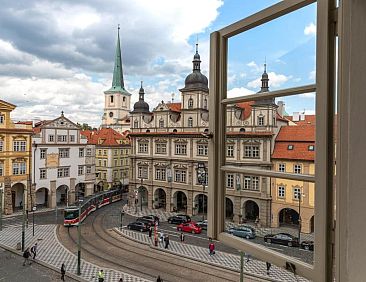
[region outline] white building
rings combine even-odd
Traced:
[[[36,193],[36,204],[41,205],[45,205],[52,208],[59,204],[72,204],[80,196],[88,196],[94,192],[95,176],[95,145],[88,145],[86,137],[80,134],[81,129],[74,123],[65,117],[62,112],[61,116],[54,120],[42,122],[35,125],[32,145],[33,155],[33,165],[32,178]]]

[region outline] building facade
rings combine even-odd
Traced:
[[[207,166],[208,157],[209,117],[208,107],[209,99],[208,78],[202,74],[200,68],[200,56],[197,49],[193,59],[193,71],[185,78],[185,87],[181,89],[181,103],[166,103],[162,101],[150,113],[149,106],[144,100],[144,90],[141,84],[139,95],[139,101],[135,103],[131,116],[131,146],[130,202],[151,208],[164,208],[170,211],[183,211],[189,214],[206,213],[207,207],[207,185],[199,184],[197,177],[198,164],[203,162]],[[227,108],[227,163],[242,166],[264,169],[271,169],[271,155],[274,145],[274,138],[281,125],[286,125],[287,121],[277,114],[277,105],[271,99],[259,102],[241,103]],[[270,182],[268,178],[237,174],[226,174],[226,217],[232,219],[236,222],[259,220],[263,225],[270,225],[271,198],[270,193]],[[268,77],[266,69],[262,76],[262,86],[260,92],[268,91]]]
[[[112,87],[104,92],[105,96],[104,114],[103,114],[101,127],[107,128],[111,128],[121,133],[125,131],[130,129],[130,120],[129,116],[131,99],[131,95],[125,88],[123,74],[122,61],[120,43],[119,30],[118,26],[118,31],[117,44],[116,48],[114,69],[113,74]]]
[[[65,205],[72,204],[80,198],[90,195],[94,193],[95,175],[95,145],[87,144],[87,138],[81,134],[81,129],[74,123],[65,117],[63,112],[60,117],[50,121],[35,123],[32,147],[34,159],[33,180],[33,184],[36,196],[36,204],[53,208],[60,204]]]
[[[11,214],[18,209],[25,208],[30,211],[33,201],[34,201],[31,186],[31,176],[30,172],[32,167],[31,142],[32,128],[32,122],[20,122],[14,123],[11,119],[11,112],[17,107],[10,103],[0,100],[0,187],[1,191],[0,196],[2,197],[1,201],[2,205],[0,207],[5,214]]]
[[[127,189],[129,184],[130,152],[130,141],[128,136],[121,134],[110,128],[103,128],[96,131],[83,131],[82,134],[88,138],[88,144],[95,145],[96,158],[95,162],[96,170],[96,191],[100,191],[115,188],[122,188]]]
[[[277,227],[281,225],[288,226],[299,226],[301,223],[301,231],[307,233],[314,232],[314,202],[315,188],[314,183],[286,179],[272,178],[272,227]],[[275,147],[272,155],[273,169],[280,172],[299,174],[315,175],[315,167],[314,163],[315,157],[315,126],[310,121],[313,118],[309,117],[309,122],[305,122],[305,117],[299,120],[295,117],[295,125],[291,126],[282,127],[275,141]],[[304,121],[297,124],[296,121]]]

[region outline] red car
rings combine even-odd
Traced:
[[[183,223],[177,226],[177,230],[179,231],[190,232],[188,233],[198,234],[202,232],[202,228],[197,225],[196,223],[192,222],[186,222],[188,223]]]

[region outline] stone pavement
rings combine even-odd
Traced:
[[[37,214],[38,213],[42,213],[50,211],[55,211],[55,208],[41,207],[37,207],[37,210],[33,213]],[[24,213],[23,212],[22,210],[18,210],[8,215],[3,215],[3,218],[10,218],[18,216],[20,216]],[[63,205],[62,206],[58,206],[58,211],[62,210],[67,206]],[[32,214],[32,212],[29,212],[29,216],[33,215]]]
[[[212,256],[209,255],[208,248],[204,248],[184,243],[177,242],[170,240],[169,250],[165,250],[163,244],[160,242],[158,248],[176,255],[185,257],[202,262],[236,271],[240,271],[240,256],[218,251]],[[289,282],[294,281],[299,281],[304,282],[309,280],[302,277],[296,276],[296,277],[291,273],[279,267],[272,265],[270,272],[270,278],[274,281],[285,281]],[[254,275],[258,277],[269,278],[266,274],[266,263],[258,260],[250,259],[249,262],[245,262],[244,269],[245,274],[250,275]],[[149,238],[147,234],[146,234],[125,229],[120,230],[116,228],[115,229],[118,233],[127,238],[151,246],[153,245],[153,238]]]
[[[68,250],[58,241],[56,231],[56,225],[37,225],[36,228],[37,232],[37,236],[33,237],[32,234],[31,228],[27,228],[25,238],[26,246],[28,247],[32,246],[35,242],[38,242],[38,247],[36,259],[41,261],[58,269],[60,269],[63,262],[66,264],[66,272],[76,274],[77,270],[77,256]],[[0,233],[0,246],[4,246],[15,249],[17,243],[21,241],[21,228],[15,227],[4,228]],[[122,276],[123,281],[134,282],[147,282],[147,280],[111,269],[103,268],[105,272],[105,281],[117,282]],[[96,275],[101,268],[94,264],[81,260],[81,278],[86,281],[97,281]]]
[[[267,234],[273,234],[282,232],[290,234],[297,237],[298,235],[298,230],[294,228],[286,227],[273,228],[257,227],[254,223],[238,224],[234,223],[230,221],[226,221],[225,226],[226,224],[226,229],[237,226],[244,225],[249,225],[255,229],[257,236],[263,237]],[[137,210],[137,214],[135,207],[129,207],[125,204],[124,210],[128,215],[139,217],[153,214],[159,216],[161,222],[167,221],[168,217],[178,214],[175,212],[167,212],[162,209],[150,209],[143,206],[142,212],[139,206]],[[301,233],[301,241],[310,240],[314,241],[314,233],[306,234],[308,233]]]

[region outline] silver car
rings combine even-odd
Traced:
[[[238,237],[249,239],[254,239],[256,236],[255,231],[252,227],[246,226],[238,226],[240,227],[235,227],[231,228],[227,231],[228,233]]]

